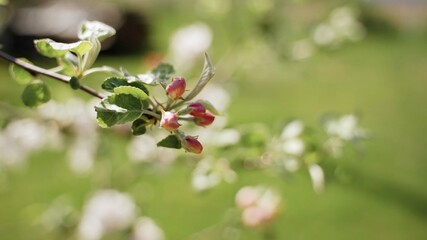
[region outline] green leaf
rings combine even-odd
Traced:
[[[148,89],[146,88],[142,82],[128,82],[128,79],[119,77],[110,77],[106,79],[105,79],[102,85],[101,86],[104,90],[111,91],[112,91],[116,88],[122,86],[130,86],[135,87],[143,91],[148,95],[149,93]]]
[[[199,80],[195,87],[193,89],[185,99],[186,100],[190,100],[192,99],[200,93],[205,86],[209,81],[211,79],[212,79],[215,74],[215,70],[213,65],[207,53],[205,53],[205,60],[203,70],[200,77],[199,76]]]
[[[205,100],[198,100],[197,102],[201,103],[208,111],[215,115],[221,115],[221,114],[209,101]]]
[[[35,107],[47,102],[50,100],[51,96],[50,92],[47,86],[43,81],[39,80],[34,80],[34,81],[27,85],[22,94],[21,97],[22,100],[25,105],[31,107]]]
[[[129,94],[140,100],[144,100],[148,98],[148,96],[145,92],[138,88],[131,86],[120,86],[113,89],[114,93],[119,94]]]
[[[100,126],[105,128],[113,126],[117,124],[122,124],[133,121],[139,118],[142,114],[143,102],[133,96],[129,94],[114,94],[101,101],[99,105],[94,108],[97,113],[97,119]]]
[[[80,89],[81,85],[80,86],[79,80],[78,78],[73,76],[73,77],[70,78],[70,82],[69,83],[72,89],[76,90]]]
[[[168,136],[159,142],[158,141],[157,146],[165,147],[167,148],[171,148],[180,149],[182,147],[181,143],[179,139],[176,135],[170,135]]]
[[[167,82],[175,71],[172,65],[164,63],[163,63],[159,65],[154,69],[153,68],[152,72],[155,76],[157,81],[162,84]]]
[[[109,91],[113,91],[115,87],[126,86],[128,85],[128,82],[126,78],[114,77],[109,77],[105,79],[101,86],[102,88],[103,89]]]
[[[70,44],[55,42],[54,40],[46,38],[47,39],[42,39],[36,40],[34,41],[35,45],[36,48],[39,53],[47,57],[54,58],[65,56],[68,52],[73,52],[80,56],[84,55],[87,52],[93,47],[92,43],[88,41],[80,41],[73,43],[68,43]]]
[[[78,34],[79,39],[84,40],[91,40],[92,38],[96,38],[100,41],[102,41],[114,35],[115,35],[116,32],[114,28],[108,25],[98,21],[86,21],[81,24]]]
[[[9,72],[11,77],[19,84],[20,84],[24,85],[30,83],[34,78],[34,76],[29,72],[23,68],[18,66],[14,64],[11,64],[9,68]],[[26,62],[30,63],[29,61],[25,59],[20,59]]]
[[[142,119],[136,119],[132,124],[132,134],[135,135],[141,135],[145,134],[146,130],[146,126],[148,122]]]
[[[175,71],[172,65],[164,63],[160,64],[156,68],[151,71],[147,73],[138,75],[136,76],[137,80],[149,85],[156,85],[161,84],[166,85],[168,81],[172,76],[172,75]]]

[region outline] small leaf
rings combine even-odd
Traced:
[[[91,42],[87,41],[80,41],[73,43],[68,44],[66,43],[62,43],[56,42],[51,39],[42,39],[36,40],[34,41],[37,51],[44,56],[53,58],[65,56],[68,52],[73,52],[81,56],[88,52],[92,47],[93,46]]]
[[[156,77],[158,82],[161,83],[166,83],[169,78],[170,80],[170,78],[175,71],[172,65],[164,63],[161,63],[161,64],[151,71],[155,76]]]
[[[144,100],[148,98],[148,96],[145,92],[138,88],[131,86],[120,86],[113,89],[114,93],[121,94],[129,94],[140,100]]]
[[[138,88],[145,92],[148,96],[149,92],[148,89],[145,87],[143,83],[139,82],[128,82],[128,79],[119,77],[110,77],[106,79],[105,79],[102,85],[101,86],[104,90],[111,91],[115,90],[114,89],[114,88],[122,86],[130,86]]]
[[[215,70],[213,65],[207,53],[205,53],[205,60],[203,70],[200,77],[198,82],[194,88],[185,99],[186,100],[190,100],[192,99],[200,93],[200,92],[214,75],[215,75]]]
[[[165,147],[167,148],[171,148],[180,149],[182,147],[181,143],[179,139],[176,135],[170,135],[168,136],[159,142],[158,141],[157,146]]]
[[[120,86],[124,86],[128,85],[128,80],[127,82],[126,78],[114,77],[107,77],[109,78],[105,79],[101,86],[103,90],[112,91],[115,90],[113,89]]]
[[[29,72],[23,68],[18,66],[14,64],[11,64],[9,68],[9,72],[12,78],[19,84],[25,85],[26,84],[30,83],[34,78],[34,76]],[[30,63],[29,61],[25,59],[20,59],[26,62]]]
[[[115,35],[116,32],[114,28],[108,25],[98,21],[86,21],[81,24],[78,34],[79,39],[84,40],[91,40],[92,38],[96,38],[100,41],[102,41],[114,35]]]
[[[132,134],[135,135],[141,135],[145,134],[146,130],[147,121],[146,121],[142,119],[136,119],[132,124]]]
[[[215,115],[221,115],[221,114],[209,101],[205,100],[199,100],[196,102],[198,102],[204,106],[208,111]]]
[[[73,76],[73,77],[70,78],[70,82],[69,83],[72,89],[76,90],[80,89],[81,85],[80,86],[79,80],[78,78]]]
[[[101,101],[99,105],[94,108],[97,113],[97,119],[100,126],[105,128],[113,126],[117,124],[122,124],[133,121],[139,118],[142,114],[143,102],[133,96],[129,94],[114,94]]]
[[[23,102],[26,106],[33,107],[35,107],[47,102],[50,100],[51,96],[50,92],[47,86],[43,81],[39,80],[34,80],[33,82],[27,85],[22,94],[21,98]]]

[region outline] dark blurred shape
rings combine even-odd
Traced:
[[[416,31],[427,31],[427,1],[423,0],[365,0],[364,2],[362,14],[362,21],[370,32]]]
[[[17,54],[25,53],[25,55],[35,53],[33,42],[34,39],[43,38],[51,38],[57,41],[66,42],[72,42],[77,40],[77,31],[81,22],[85,20],[95,20],[103,22],[113,27],[117,30],[117,35],[103,43],[103,49],[108,50],[107,52],[115,54],[122,54],[140,52],[148,49],[148,24],[142,14],[129,11],[121,11],[117,6],[100,1],[86,1],[78,0],[74,1],[64,0],[58,1],[46,1],[38,5],[25,6],[15,6],[16,10],[12,12],[10,20],[7,23],[4,31],[0,37],[0,41],[8,51]]]

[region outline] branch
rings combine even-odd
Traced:
[[[62,82],[68,85],[70,81],[70,77],[39,67],[16,58],[0,50],[0,58],[1,58],[7,61],[15,64],[25,69],[34,74],[40,74],[51,78]],[[95,90],[87,86],[81,84],[80,89],[81,90],[91,95],[100,99],[101,99],[105,98],[99,93]]]

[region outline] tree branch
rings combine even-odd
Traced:
[[[15,64],[25,69],[34,74],[40,74],[51,78],[62,82],[68,85],[70,81],[70,77],[51,71],[26,62],[16,58],[0,50],[0,58],[1,58],[7,61]],[[99,93],[95,90],[87,86],[81,84],[80,89],[81,90],[91,95],[100,99],[101,99],[105,98]]]

